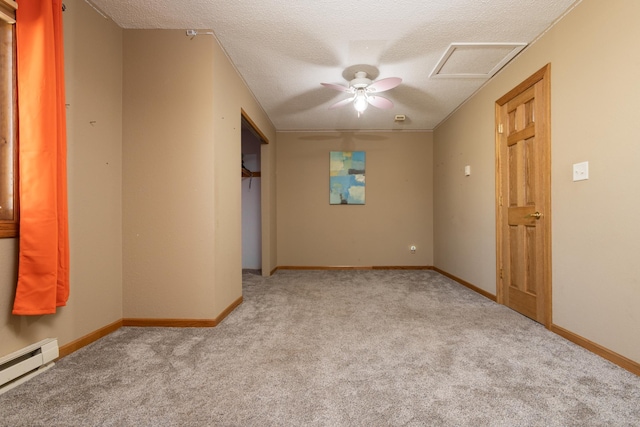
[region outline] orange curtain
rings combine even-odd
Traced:
[[[21,315],[37,315],[56,313],[56,307],[65,306],[69,295],[69,256],[66,171],[66,128],[63,45],[62,28],[62,0],[19,0],[16,17],[19,142],[20,232],[20,246],[17,290],[12,314]]]

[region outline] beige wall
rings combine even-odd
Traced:
[[[278,133],[277,167],[278,171],[277,191],[278,195],[278,266],[433,266],[432,186],[432,132],[388,132]],[[362,206],[329,206],[329,151],[366,151],[366,204]],[[408,247],[413,244],[417,246],[417,254],[411,254]]]
[[[214,318],[212,285],[215,268],[214,247],[214,176],[212,164],[214,156],[213,131],[212,38],[198,37],[191,40],[181,31],[124,30],[123,156],[124,160],[123,179],[124,307],[124,317],[141,318]]]
[[[547,63],[551,63],[552,119],[552,195],[553,323],[640,363],[640,265],[636,259],[640,251],[640,228],[636,225],[640,209],[640,170],[636,164],[640,156],[640,122],[637,116],[640,111],[640,54],[635,43],[640,37],[640,3],[635,0],[585,0],[435,131],[435,265],[491,292],[495,292],[494,148],[493,117],[495,100]],[[590,161],[590,180],[579,182],[572,182],[572,163]],[[479,173],[463,180],[460,168],[466,161],[478,166]],[[463,196],[453,195],[462,190]]]
[[[57,337],[63,345],[122,318],[122,246],[121,239],[122,217],[121,191],[122,181],[122,126],[122,30],[103,18],[82,0],[65,0],[67,9],[64,15],[67,102],[69,205],[71,269],[71,293],[67,306],[59,309],[57,314],[44,316],[11,316],[17,271],[17,243],[15,239],[0,239],[0,312],[4,313],[0,321],[0,356],[48,337]]]
[[[152,30],[125,30],[124,35],[124,226],[124,318],[141,318],[213,319],[241,296],[241,156],[241,107],[245,110],[275,145],[275,135],[272,126],[245,86],[213,37],[202,35],[191,39],[182,31]],[[268,234],[264,239],[268,249],[272,244]],[[264,178],[267,183],[272,178],[268,173]]]
[[[215,186],[215,219],[216,223],[215,244],[215,254],[218,267],[215,272],[216,312],[221,312],[240,296],[242,291],[242,235],[241,212],[241,110],[243,110],[270,142],[261,148],[262,166],[261,171],[262,229],[263,273],[268,274],[275,266],[276,252],[275,217],[275,152],[277,143],[275,129],[270,121],[242,80],[222,49],[216,41],[213,46],[214,64],[213,71],[214,103],[214,134],[215,156],[214,160]]]

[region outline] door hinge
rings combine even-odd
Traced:
[[[500,268],[499,275],[499,276],[502,280],[503,276],[503,270],[504,269]]]
[[[498,126],[498,132],[499,134],[503,134],[503,125],[501,122]]]
[[[499,196],[499,206],[502,207],[503,205],[503,197],[501,196]]]

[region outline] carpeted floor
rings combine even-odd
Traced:
[[[640,425],[640,378],[565,340],[515,312],[494,303],[432,271],[280,271],[270,278],[244,273],[244,303],[215,329],[123,328],[59,361],[54,368],[0,397],[0,426],[636,426]]]

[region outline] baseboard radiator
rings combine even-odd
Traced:
[[[23,383],[33,377],[45,371],[54,365],[54,360],[58,358],[59,354],[59,349],[57,339],[46,339],[0,358],[0,394],[1,394]]]

